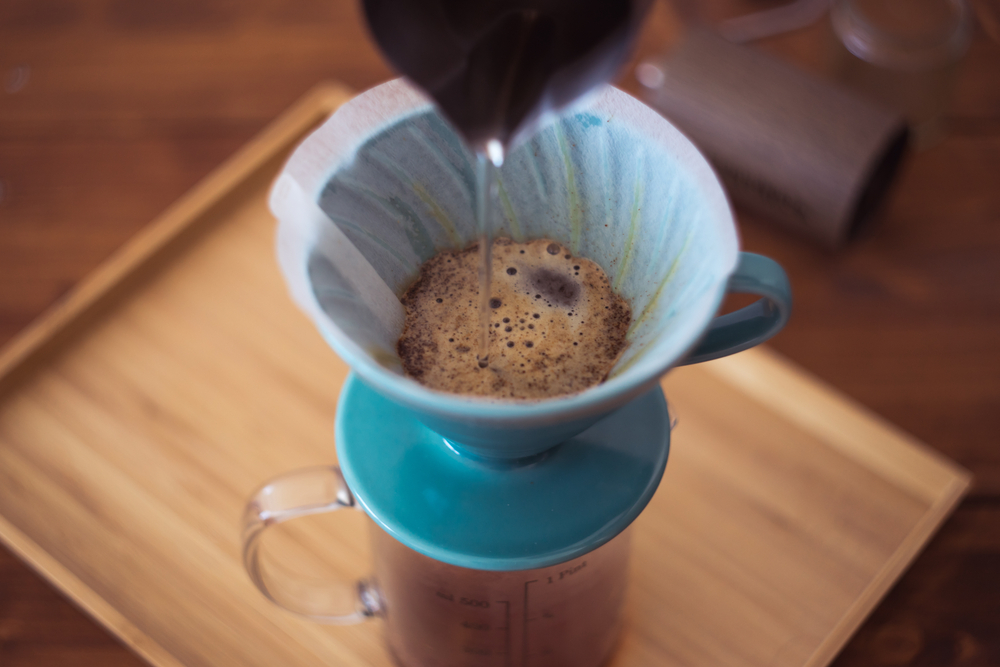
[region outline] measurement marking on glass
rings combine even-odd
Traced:
[[[528,663],[528,652],[529,648],[528,631],[528,623],[530,619],[528,614],[529,606],[529,588],[530,584],[537,583],[537,580],[525,581],[524,588],[523,628],[522,644],[522,667],[526,667]]]
[[[504,644],[505,648],[505,667],[511,667],[512,654],[511,647],[510,607],[510,601],[496,601],[496,604],[503,604],[505,608],[504,618],[505,622],[504,626],[498,629],[504,630],[505,634]]]

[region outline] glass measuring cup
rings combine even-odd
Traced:
[[[596,667],[604,663],[613,649],[621,627],[630,541],[628,529],[587,554],[548,567],[509,571],[478,570],[446,564],[412,550],[372,523],[370,532],[374,566],[372,577],[356,581],[312,581],[303,579],[278,563],[262,556],[261,544],[267,529],[294,518],[350,508],[361,509],[337,466],[296,471],[268,482],[250,500],[244,514],[243,549],[245,567],[256,585],[266,596],[287,609],[319,621],[342,624],[358,623],[375,616],[384,620],[386,642],[397,661],[405,667],[494,667],[545,665],[549,667]]]

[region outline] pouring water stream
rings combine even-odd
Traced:
[[[515,0],[480,0],[470,3],[459,0],[362,0],[365,14],[373,37],[393,66],[429,95],[475,153],[475,211],[479,243],[480,338],[477,359],[480,368],[488,367],[492,241],[490,188],[510,146],[536,126],[544,114],[562,110],[596,86],[611,80],[625,62],[651,0]]]

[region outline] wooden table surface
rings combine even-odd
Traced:
[[[814,374],[973,471],[973,491],[836,660],[836,665],[1000,665],[1000,304],[1000,31],[988,0],[981,0],[972,47],[960,70],[946,139],[908,161],[880,221],[865,237],[837,252],[825,251],[740,211],[744,248],[774,257],[788,269],[797,298],[792,322],[771,346]],[[0,345],[6,342],[58,300],[134,233],[232,153],[318,81],[333,78],[361,90],[393,76],[367,37],[355,2],[347,0],[0,0]],[[11,667],[58,665],[136,666],[143,662],[7,551],[0,548],[0,665]],[[822,64],[821,26],[762,42],[760,47],[817,72]],[[676,16],[662,3],[650,15],[636,57],[663,52],[678,32]],[[712,21],[773,4],[765,0],[715,0],[702,3],[705,16]],[[636,94],[640,87],[627,72],[618,84]]]

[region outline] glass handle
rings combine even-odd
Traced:
[[[268,528],[292,519],[350,508],[359,510],[338,466],[303,469],[282,475],[269,481],[252,495],[244,510],[242,536],[244,565],[252,581],[265,596],[285,609],[321,622],[336,624],[355,624],[378,614],[382,608],[379,592],[371,579],[352,582],[346,580],[320,581],[302,576],[261,554],[261,539]]]

